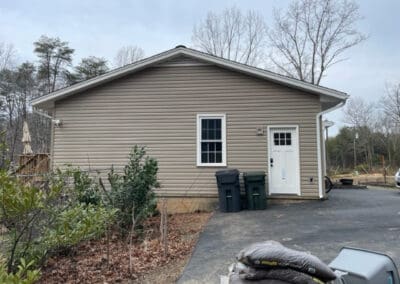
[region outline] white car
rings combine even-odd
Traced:
[[[395,180],[395,186],[398,188],[400,188],[400,168],[396,173],[394,178]]]

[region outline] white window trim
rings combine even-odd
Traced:
[[[226,157],[226,151],[227,147],[226,142],[226,114],[197,114],[197,166],[200,167],[225,167],[227,166]],[[203,118],[216,119],[221,119],[221,131],[222,151],[222,163],[202,163],[201,160],[201,121]]]

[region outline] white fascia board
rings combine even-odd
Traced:
[[[109,72],[104,74],[71,86],[59,90],[51,93],[47,95],[32,100],[32,106],[35,106],[51,100],[57,100],[69,95],[94,87],[112,80],[120,78],[133,72],[138,71],[175,55],[179,53],[178,48],[175,50],[170,50],[131,64],[125,66],[120,68],[115,69]]]
[[[349,97],[346,93],[331,89],[319,86],[299,80],[288,77],[275,73],[240,63],[225,59],[221,58],[201,52],[192,50],[187,48],[182,50],[182,53],[202,60],[205,60],[216,65],[220,65],[220,66],[252,75],[258,77],[286,85],[290,87],[296,88],[304,90],[321,95],[325,95],[337,98],[342,100],[346,100]]]

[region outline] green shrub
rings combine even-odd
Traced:
[[[55,173],[51,176],[52,183],[62,184],[64,190],[68,197],[71,202],[76,202],[88,204],[92,204],[97,205],[101,203],[101,195],[99,185],[94,178],[90,177],[89,173],[82,171],[79,167],[75,168],[69,165],[65,170],[56,169]]]
[[[30,248],[32,241],[32,237],[39,229],[37,225],[40,221],[40,217],[45,208],[45,194],[36,188],[30,187],[20,183],[16,178],[9,176],[5,170],[0,171],[0,224],[4,225],[9,230],[5,237],[8,245],[6,249],[7,265],[8,272],[14,271],[17,267],[19,258],[22,258]]]
[[[116,210],[99,205],[81,203],[75,196],[71,195],[71,189],[66,185],[63,173],[51,177],[46,189],[40,189],[22,184],[15,178],[10,176],[4,171],[0,171],[0,221],[8,230],[5,239],[5,246],[4,255],[7,261],[7,273],[18,271],[19,259],[24,258],[29,262],[34,261],[36,265],[40,265],[50,253],[73,246],[81,241],[99,236],[104,232],[114,217]]]
[[[159,187],[157,179],[158,166],[157,161],[153,158],[146,156],[146,152],[144,147],[135,146],[129,155],[129,163],[125,166],[123,174],[118,174],[112,169],[108,176],[111,188],[108,194],[108,204],[112,207],[118,209],[117,216],[117,220],[119,225],[122,230],[128,230],[132,224],[132,213],[134,213],[135,221],[135,226],[139,229],[144,219],[155,213],[156,207],[156,198],[153,189]]]
[[[67,209],[59,214],[56,218],[52,227],[47,229],[42,240],[42,241],[49,249],[56,250],[64,250],[79,243],[84,240],[96,238],[102,235],[105,231],[107,227],[112,221],[115,215],[116,211],[115,209],[109,209],[104,207],[91,204],[87,205],[83,204],[78,204],[75,206]]]
[[[147,156],[144,148],[135,146],[129,156],[129,163],[125,166],[123,174],[117,174],[112,170],[109,174],[111,191],[104,191],[104,201],[99,191],[99,185],[87,174],[77,169],[69,168],[65,171],[59,170],[49,177],[48,181],[42,189],[23,184],[17,179],[11,176],[4,170],[0,170],[0,225],[4,225],[8,230],[2,250],[6,259],[6,264],[1,267],[0,279],[10,280],[25,277],[29,284],[39,273],[28,268],[42,264],[45,259],[53,253],[67,250],[82,241],[98,237],[106,231],[108,225],[115,220],[120,228],[128,230],[132,224],[132,212],[135,217],[135,228],[140,228],[143,220],[156,211],[156,200],[153,189],[159,186],[157,179],[158,166],[156,160]]]
[[[34,262],[32,261],[28,263],[23,259],[19,260],[20,265],[18,265],[17,271],[14,273],[8,273],[4,262],[0,261],[0,283],[9,284],[32,284],[39,280],[40,276],[40,271],[36,269],[32,269],[33,265],[34,267]]]
[[[0,215],[3,224],[8,228],[17,222],[22,215],[27,219],[31,219],[30,215],[36,211],[41,209],[44,207],[43,200],[44,193],[36,188],[27,186],[21,183],[14,177],[10,177],[7,172],[3,170],[4,171],[0,171],[0,194],[1,198]]]
[[[77,194],[77,198],[79,202],[87,204],[92,204],[96,205],[100,204],[101,198],[99,187],[98,183],[94,181],[94,179],[90,177],[88,173],[82,171],[78,168],[74,168],[72,172],[75,192]]]

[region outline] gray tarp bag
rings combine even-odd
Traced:
[[[277,268],[290,268],[313,276],[325,282],[336,279],[336,276],[330,268],[318,258],[308,253],[287,248],[278,242],[274,241],[267,241],[265,242],[255,243],[241,250],[237,256],[237,260],[251,267],[256,268],[268,269]]]
[[[239,274],[235,273],[231,273],[229,277],[229,284],[271,284],[291,284],[293,283],[274,279],[268,279],[256,281],[252,280],[248,280],[240,278]]]
[[[299,284],[321,284],[326,283],[310,275],[292,269],[286,268],[260,269],[253,268],[239,262],[239,263],[234,264],[232,269],[233,273],[238,275],[240,279],[244,280],[248,280],[252,283],[264,283],[259,280],[275,280],[284,281],[284,283]]]

